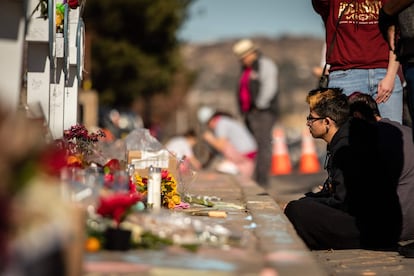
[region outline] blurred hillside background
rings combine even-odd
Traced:
[[[83,87],[84,91],[93,91],[98,94],[99,102],[98,125],[106,127],[114,122],[110,117],[111,111],[116,110],[123,114],[133,114],[133,120],[140,120],[139,124],[149,129],[161,142],[165,142],[171,136],[182,133],[190,128],[201,129],[196,117],[198,108],[205,105],[218,109],[224,109],[237,116],[235,92],[240,67],[238,61],[231,51],[232,45],[240,38],[249,37],[258,45],[262,52],[275,60],[279,69],[279,118],[277,123],[285,128],[289,143],[294,144],[300,140],[301,131],[305,128],[305,118],[308,112],[305,100],[306,93],[316,86],[317,79],[312,73],[313,66],[320,66],[323,42],[323,29],[320,19],[311,8],[310,1],[302,0],[292,3],[287,0],[260,0],[256,1],[238,0],[144,0],[134,1],[88,0],[83,15],[87,30],[87,54]],[[129,130],[132,124],[124,124],[125,131]]]
[[[279,38],[259,37],[252,37],[262,52],[271,57],[277,63],[279,71],[279,115],[277,124],[283,127],[287,138],[287,142],[290,146],[291,157],[293,161],[298,160],[300,153],[300,144],[302,131],[305,127],[305,118],[309,113],[305,98],[308,91],[316,86],[317,79],[312,73],[312,67],[320,65],[320,55],[323,42],[319,39],[310,37],[302,37],[284,36]],[[239,70],[239,62],[232,53],[231,48],[236,41],[231,39],[209,44],[191,44],[183,46],[182,53],[186,65],[196,76],[182,103],[182,110],[178,110],[165,127],[165,131],[172,132],[176,130],[182,131],[188,127],[197,127],[196,114],[197,109],[202,106],[210,106],[216,109],[227,111],[238,117],[235,92]],[[318,144],[322,152],[324,145]],[[181,114],[183,109],[187,115]],[[163,106],[160,101],[159,107]]]

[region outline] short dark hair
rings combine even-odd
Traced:
[[[232,114],[228,112],[222,111],[216,111],[210,118],[207,123],[209,123],[214,118],[218,116],[225,116],[230,118],[234,118]]]
[[[310,91],[307,96],[306,101],[309,105],[310,109],[322,117],[329,117],[335,122],[338,127],[342,126],[349,118],[350,116],[348,101],[347,96],[343,92],[341,88],[325,88],[321,89],[315,89]]]
[[[350,116],[354,116],[355,112],[358,112],[362,118],[363,119],[371,122],[375,122],[376,120],[376,116],[380,116],[380,112],[378,108],[378,106],[375,100],[370,95],[357,91],[349,95],[348,98],[350,109]]]
[[[189,129],[185,132],[184,132],[183,136],[186,137],[197,137],[197,135],[194,129]]]

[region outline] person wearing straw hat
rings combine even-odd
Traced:
[[[277,100],[276,98],[278,86],[278,69],[274,61],[262,54],[256,44],[251,39],[242,39],[233,45],[233,52],[238,58],[241,64],[241,71],[238,82],[237,99],[239,110],[248,128],[254,136],[258,146],[257,158],[254,175],[254,180],[263,187],[269,186],[269,176],[272,159],[272,129],[276,121],[277,109]]]
[[[403,116],[403,92],[402,85],[398,72],[400,66],[395,54],[384,40],[379,29],[378,21],[380,8],[390,0],[351,0],[347,1],[341,0],[311,0],[312,7],[321,18],[325,26],[326,62],[329,66],[329,87],[340,87],[347,96],[355,91],[359,91],[372,96],[378,103],[382,116],[401,123]]]

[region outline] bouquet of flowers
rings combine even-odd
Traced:
[[[165,207],[169,209],[173,209],[181,203],[181,197],[177,189],[177,182],[172,174],[168,170],[164,169],[161,172],[161,204]],[[143,177],[139,174],[135,174],[135,181],[137,188],[137,190],[145,195],[147,194],[148,177]]]
[[[96,220],[98,224],[93,227],[88,224],[88,237],[87,241],[97,240],[99,245],[102,241],[106,249],[113,250],[128,250],[131,245],[131,241],[132,229],[122,224],[124,221],[133,210],[135,205],[140,202],[143,196],[136,189],[136,187],[130,179],[129,184],[129,190],[120,192],[114,191],[106,191],[106,194],[101,194],[96,212],[100,217],[109,219],[109,224],[107,220]],[[94,251],[87,248],[88,242],[84,246],[90,251]],[[100,227],[96,228],[100,223]],[[98,229],[103,226],[104,228]]]
[[[99,139],[105,137],[105,133],[100,129],[95,132],[89,132],[85,126],[80,124],[72,125],[69,129],[63,131],[63,138],[59,140],[55,141],[58,145],[60,147],[66,150],[68,156],[67,161],[68,165],[73,166],[77,166],[84,167],[84,163],[88,161],[89,156],[93,154],[96,150],[95,146]]]
[[[96,212],[104,217],[108,217],[112,219],[115,223],[117,228],[123,220],[124,220],[130,208],[139,201],[141,200],[141,194],[132,189],[127,193],[116,193],[101,197],[100,200],[99,205]]]

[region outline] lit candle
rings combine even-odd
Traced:
[[[161,207],[161,168],[157,168],[152,166],[150,166],[149,170],[149,174],[147,192],[147,199],[148,207],[153,209],[154,210],[159,210]]]

